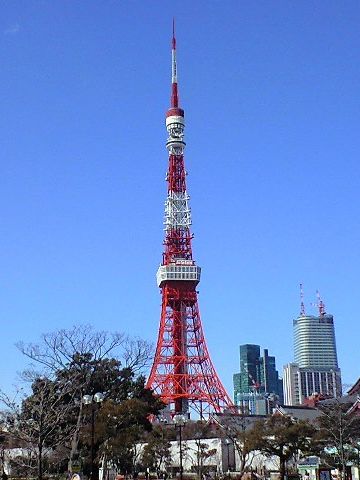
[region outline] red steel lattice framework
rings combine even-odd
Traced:
[[[205,340],[198,305],[196,287],[200,280],[201,269],[196,265],[192,255],[191,215],[186,187],[186,173],[184,163],[184,111],[179,107],[176,58],[176,42],[173,30],[172,47],[172,82],[171,105],[166,114],[166,125],[168,136],[166,145],[169,155],[169,162],[167,175],[168,191],[165,206],[165,234],[163,259],[157,274],[157,280],[162,296],[162,308],[157,345],[151,372],[146,386],[154,390],[168,406],[172,414],[187,413],[193,408],[202,416],[214,412],[221,412],[227,409],[234,411],[233,403],[226,392],[212,364]]]

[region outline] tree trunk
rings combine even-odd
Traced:
[[[251,460],[247,466],[247,462],[249,458],[249,454],[247,450],[245,450],[244,445],[240,442],[235,439],[232,439],[233,445],[239,457],[239,466],[238,470],[240,478],[244,475],[246,468],[247,467],[251,467]],[[235,462],[236,464],[236,459]]]
[[[346,474],[346,464],[345,451],[343,443],[341,443],[340,450],[341,456],[340,454],[341,468],[341,476],[342,480],[345,480]]]
[[[240,455],[240,462],[239,469],[241,478],[243,476],[245,472],[246,460],[246,456],[242,455]]]
[[[68,468],[69,472],[72,472],[72,468],[74,457],[76,457],[79,440],[80,431],[82,415],[82,409],[83,405],[81,400],[80,404],[79,411],[76,424],[76,427],[71,440],[71,449],[69,457]]]
[[[279,458],[280,462],[280,466],[279,470],[280,476],[280,480],[284,480],[285,479],[286,467],[286,461],[284,457],[280,456]]]
[[[202,479],[201,458],[200,441],[199,439],[197,442],[196,440],[197,448],[197,470],[198,480],[200,480]]]
[[[38,480],[42,480],[43,478],[43,447],[41,441],[38,445]]]

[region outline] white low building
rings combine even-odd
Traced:
[[[194,439],[182,441],[182,457],[183,471],[187,472],[212,471],[221,474],[239,471],[241,462],[237,451],[232,441],[222,438],[208,438],[206,439]],[[254,470],[259,472],[268,471],[277,471],[279,467],[278,459],[265,457],[261,452],[252,452],[246,465],[249,470]],[[175,472],[179,471],[180,465],[180,441],[170,441],[171,461],[167,468]],[[140,466],[142,453],[145,444],[138,444],[136,453],[137,461]]]

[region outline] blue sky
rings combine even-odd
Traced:
[[[276,356],[279,369],[292,358],[292,319],[299,314],[299,283],[303,281],[307,311],[312,312],[317,287],[335,321],[339,360],[346,385],[360,377],[358,362],[359,258],[359,165],[360,3],[356,1],[210,1],[167,2],[14,0],[1,3],[0,38],[1,90],[0,113],[0,249],[1,386],[8,389],[26,363],[13,345],[19,340],[36,342],[41,333],[80,323],[93,323],[98,329],[119,330],[156,341],[161,300],[154,277],[161,258],[166,161],[164,117],[170,97],[170,43],[172,15],[176,15],[180,101],[186,112],[186,161],[193,216],[194,256],[203,270],[199,299],[209,351],[224,385],[232,392],[232,373],[238,370],[238,345],[256,342]]]

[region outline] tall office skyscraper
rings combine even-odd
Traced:
[[[297,405],[303,403],[304,399],[315,393],[336,397],[341,396],[341,373],[338,365],[333,316],[325,312],[325,306],[319,298],[319,316],[312,316],[306,315],[303,308],[299,317],[293,320],[294,336],[294,363],[290,363],[284,366],[283,381],[284,379],[284,396],[285,404],[292,405]]]
[[[320,367],[331,368],[338,368],[333,315],[325,314],[318,316],[301,316],[293,320],[294,334],[294,359],[300,368],[316,368]]]
[[[240,392],[248,392],[253,391],[254,387],[258,384],[260,385],[260,367],[259,363],[260,357],[260,345],[255,345],[248,344],[240,346]]]
[[[282,381],[279,377],[275,362],[275,356],[268,356],[268,350],[264,349],[262,357],[260,354],[260,345],[245,344],[240,346],[240,372],[233,375],[234,391],[234,403],[239,406],[244,411],[251,414],[263,414],[268,413],[269,396],[275,397],[282,403],[283,397]]]
[[[279,397],[279,402],[283,404],[283,381],[279,376],[278,372],[276,368],[276,363],[275,356],[268,356],[268,349],[264,349],[262,358],[260,356],[260,384],[263,385],[263,391],[267,393],[273,393]]]

